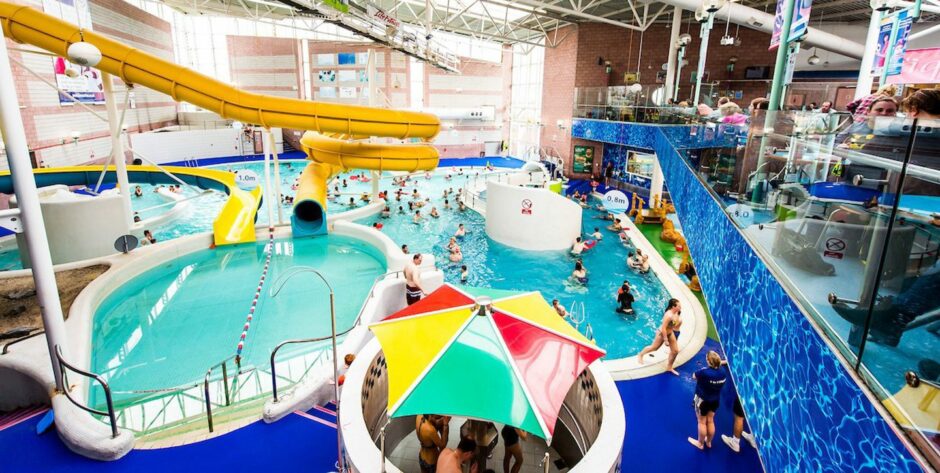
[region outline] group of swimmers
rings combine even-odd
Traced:
[[[503,472],[519,473],[524,462],[524,457],[521,442],[527,440],[528,434],[524,431],[505,424],[497,435],[496,425],[491,422],[471,419],[466,421],[460,429],[460,440],[456,449],[446,447],[449,441],[451,416],[423,414],[416,417],[416,433],[420,446],[418,462],[421,473],[463,473],[465,465],[469,472],[486,473],[481,469],[485,458],[491,457],[501,435],[504,443]]]

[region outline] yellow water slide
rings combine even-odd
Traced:
[[[428,142],[439,133],[440,120],[431,114],[309,101],[250,93],[91,31],[81,31],[79,27],[26,6],[0,1],[0,22],[5,36],[64,57],[70,44],[83,41],[93,44],[103,53],[97,69],[119,76],[124,82],[145,87],[168,94],[176,101],[184,101],[227,118],[264,127],[279,127],[308,130],[302,139],[304,149],[312,161],[303,174],[295,201],[293,223],[296,236],[325,232],[326,186],[332,176],[346,169],[405,171],[431,170],[438,165],[438,153]],[[215,223],[217,245],[254,240],[253,224],[259,201],[247,199],[230,199]],[[346,137],[383,137],[401,139],[417,138],[423,142],[383,144],[349,141]]]

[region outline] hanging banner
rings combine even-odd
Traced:
[[[890,15],[881,20],[877,42],[877,48],[875,53],[874,62],[872,66],[872,75],[879,76],[884,72],[885,61],[890,40],[893,24],[896,19],[895,15]]]
[[[901,73],[907,44],[913,21],[912,17],[909,10],[904,10],[899,13],[898,18],[898,24],[896,38],[891,52],[889,61],[886,65],[885,76],[893,76]]]
[[[389,15],[383,10],[371,4],[366,4],[367,15],[374,20],[396,30],[401,27],[400,21]]]
[[[796,0],[792,22],[788,39],[790,43],[803,40],[808,30],[810,15],[812,4],[812,0]]]
[[[348,13],[349,9],[349,5],[348,0],[323,0],[323,4],[328,6],[340,12],[344,13]]]
[[[101,104],[105,103],[101,73],[97,70],[92,68],[70,63],[67,58],[61,57],[52,58],[54,72],[58,89],[67,93],[82,103]],[[89,6],[86,0],[43,0],[42,4],[44,12],[50,15],[80,26],[86,30],[92,30],[92,22]],[[59,97],[60,105],[72,105],[75,103],[60,92]]]
[[[785,0],[777,0],[773,31],[769,47],[768,49],[772,51],[776,49],[780,45],[782,29],[784,21],[784,4]]]
[[[906,51],[904,56],[903,63],[900,74],[889,76],[887,83],[896,84],[936,84],[940,83],[940,48],[929,48],[925,49],[915,49]]]

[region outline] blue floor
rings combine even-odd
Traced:
[[[732,407],[736,392],[732,382],[723,388],[719,411],[715,416],[716,438],[711,449],[700,451],[687,442],[687,437],[697,437],[697,424],[692,401],[695,385],[692,373],[704,366],[705,354],[708,350],[715,350],[724,356],[717,341],[708,339],[702,349],[694,358],[677,369],[681,377],[666,373],[643,379],[616,382],[624,404],[626,416],[626,433],[622,456],[622,471],[654,471],[690,473],[699,472],[733,472],[737,473],[760,472],[762,468],[757,452],[743,440],[740,453],[734,453],[721,441],[720,434],[731,435],[733,419]]]
[[[0,432],[0,472],[126,472],[141,473],[241,471],[287,471],[302,467],[306,471],[318,473],[334,471],[336,430],[303,416],[293,414],[274,424],[257,423],[204,442],[159,450],[135,450],[117,462],[100,462],[87,459],[69,451],[53,431],[37,436],[35,431],[40,415]],[[720,441],[720,434],[730,434],[733,420],[732,405],[735,393],[733,384],[724,388],[720,409],[716,417],[717,438],[711,450],[699,451],[686,441],[687,436],[696,436],[696,422],[692,406],[693,384],[691,373],[701,367],[707,350],[718,349],[717,341],[709,340],[693,360],[678,368],[681,377],[663,374],[644,379],[616,382],[625,406],[627,428],[622,457],[623,471],[716,472],[762,472],[757,452],[743,441],[740,453],[735,454]],[[336,420],[314,409],[308,413],[328,422]]]
[[[296,414],[292,414],[278,422],[267,424],[260,421],[238,430],[207,441],[173,448],[150,450],[134,450],[117,462],[101,462],[87,459],[69,451],[53,431],[37,436],[34,429],[42,416],[37,416],[8,429],[0,432],[0,472],[7,473],[34,472],[66,472],[70,473],[91,472],[125,472],[142,473],[194,472],[293,471],[300,469],[314,473],[335,471],[336,451],[336,430],[327,426]]]

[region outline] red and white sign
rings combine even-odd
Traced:
[[[532,210],[533,204],[531,200],[527,199],[523,199],[521,203],[522,208],[521,209],[521,213],[524,215],[530,215],[532,214]]]
[[[822,253],[826,257],[837,259],[843,259],[846,248],[846,244],[844,240],[837,238],[828,238],[825,244],[826,250]]]
[[[399,29],[401,25],[399,20],[391,16],[383,10],[372,5],[368,3],[367,8],[367,12],[370,17],[378,21],[394,28]]]
[[[940,83],[940,48],[927,48],[925,49],[910,49],[905,52],[901,72],[900,74],[889,76],[887,82],[890,84],[935,84]]]

